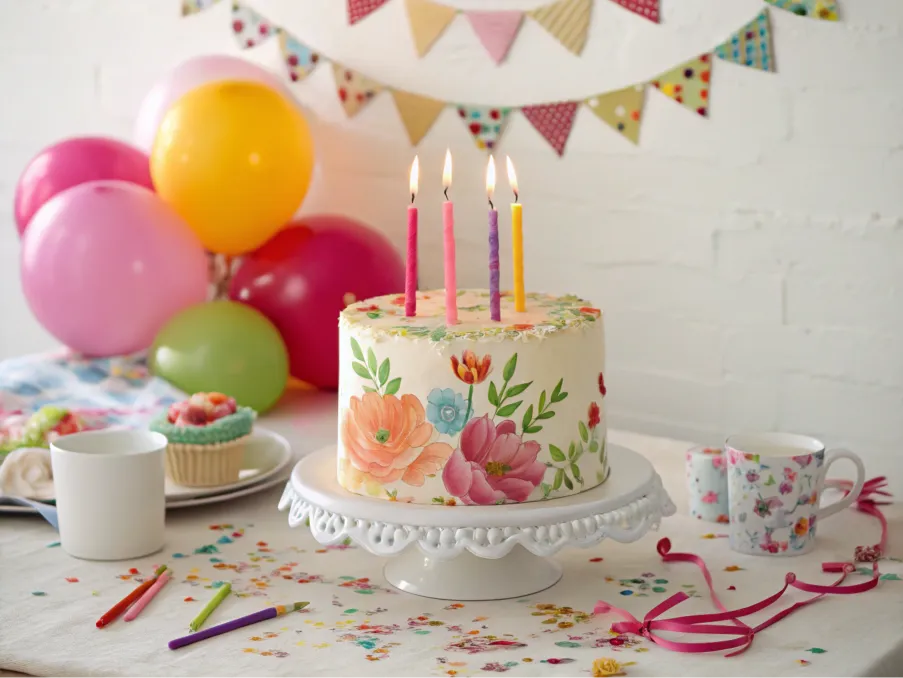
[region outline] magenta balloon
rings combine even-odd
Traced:
[[[138,147],[149,153],[152,149],[158,129],[166,113],[177,100],[192,90],[207,83],[228,80],[253,81],[267,85],[280,92],[290,100],[295,101],[294,97],[275,73],[240,58],[224,55],[207,55],[189,59],[172,70],[153,86],[141,104],[134,128],[134,141]]]
[[[26,300],[39,322],[56,338],[71,349],[92,356],[107,356],[131,353],[149,347],[158,331],[174,314],[191,305],[205,301],[208,287],[206,254],[199,240],[181,218],[152,191],[129,183],[117,181],[99,181],[79,185],[55,196],[38,211],[23,238],[21,253],[21,279]]]
[[[20,237],[40,207],[57,194],[76,185],[97,180],[120,180],[130,182],[153,190],[148,156],[137,148],[113,139],[96,137],[82,137],[64,140],[45,149],[32,159],[19,179],[15,194],[14,210],[17,227]]]
[[[291,224],[258,250],[245,257],[230,286],[230,298],[248,304],[260,311],[279,329],[289,351],[291,375],[321,388],[336,388],[338,384],[338,315],[347,305],[351,294],[356,301],[384,294],[403,293],[404,269],[401,257],[384,236],[359,222],[345,216],[322,215],[302,218]]]

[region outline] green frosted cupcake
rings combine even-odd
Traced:
[[[176,484],[193,487],[211,487],[237,482],[242,466],[245,444],[252,431],[256,413],[250,408],[237,406],[234,399],[219,393],[195,393],[187,400],[173,405],[151,423],[151,430],[161,433],[169,440],[166,457],[167,474]]]

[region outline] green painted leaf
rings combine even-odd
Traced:
[[[371,373],[375,375],[377,372],[377,361],[375,355],[372,348],[368,348],[367,353],[367,365]]]
[[[565,486],[568,490],[573,490],[574,486],[572,481],[569,476],[565,473],[563,481]]]
[[[357,362],[353,362],[352,365],[353,371],[359,376],[365,379],[370,380],[371,376],[364,364]]]
[[[550,454],[553,460],[559,462],[563,462],[566,458],[564,454],[561,449],[554,445],[549,445]]]
[[[544,410],[546,402],[546,392],[544,389],[541,393],[539,400],[538,409],[541,413]]]
[[[523,429],[524,433],[534,434],[539,432],[544,428],[540,425],[532,425],[534,426],[529,426]]]
[[[512,415],[516,411],[523,401],[516,401],[515,403],[511,403],[504,406],[499,409],[497,413],[498,416],[506,417]]]
[[[537,416],[537,420],[543,420],[552,418],[555,416],[555,412],[551,410],[546,410],[548,411],[543,412]]]
[[[540,485],[543,495],[543,497],[548,497],[552,489],[550,485],[544,482]]]
[[[575,456],[576,452],[576,447],[573,441],[572,441],[569,446],[568,453],[568,458],[573,460]]]
[[[367,317],[371,319],[377,319],[381,317],[383,315],[381,314],[382,313],[370,311],[372,312],[367,312]]]
[[[444,327],[440,327],[433,330],[430,334],[430,338],[432,341],[437,342],[441,340],[446,336],[447,332]]]
[[[580,643],[572,641],[559,641],[554,644],[557,646],[565,648],[574,648],[581,647]]]
[[[589,436],[588,430],[584,422],[580,421],[578,424],[580,436],[584,442],[588,442]]]
[[[568,395],[568,392],[562,392],[564,393],[560,394],[558,401],[555,402],[560,402],[566,399]]]
[[[356,339],[353,336],[350,340],[353,354],[355,358],[356,358],[362,362],[364,361],[364,356],[360,346]]]
[[[512,355],[512,356],[505,365],[503,369],[503,377],[506,382],[511,380],[515,372],[516,367],[517,363],[517,353]]]
[[[564,469],[559,468],[556,472],[552,487],[553,490],[557,490],[561,487],[565,474]]]
[[[582,480],[579,468],[576,463],[571,462],[570,465],[570,469],[575,479],[582,482]]]
[[[507,397],[513,397],[519,395],[525,391],[533,382],[528,382],[526,383],[517,385],[512,387],[508,389],[506,393]]]
[[[598,452],[599,448],[599,444],[596,440],[592,440],[589,445],[589,452],[594,453]]]
[[[497,407],[499,404],[499,395],[496,387],[494,382],[490,382],[488,397],[490,404]]]
[[[532,422],[534,409],[532,404],[530,404],[523,417],[522,422],[522,426],[525,432]]]
[[[368,393],[377,392],[377,391],[374,387],[365,385],[364,387],[363,385],[363,390]]]
[[[397,393],[401,385],[401,378],[400,377],[392,379],[386,386],[385,391],[385,395],[393,395]]]
[[[390,361],[387,357],[382,363],[379,368],[378,377],[380,385],[384,385],[388,379],[390,372]]]
[[[552,392],[551,396],[551,400],[553,403],[558,401],[559,396],[563,381],[563,377],[556,385]]]

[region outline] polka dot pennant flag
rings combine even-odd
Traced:
[[[188,16],[199,13],[211,7],[221,0],[182,0],[181,7],[182,16]]]
[[[617,4],[631,11],[656,23],[659,23],[660,19],[659,0],[612,0]]]
[[[384,89],[383,85],[337,63],[333,63],[333,68],[338,97],[347,115],[353,117],[380,92]]]
[[[478,149],[493,151],[505,129],[512,109],[494,107],[467,105],[459,105],[456,110],[473,137]]]
[[[365,18],[385,4],[389,0],[347,0],[347,12],[349,24],[352,25]]]
[[[618,131],[626,138],[636,145],[639,141],[640,127],[645,96],[645,85],[635,85],[620,90],[603,94],[588,98],[585,103],[597,117]]]
[[[232,30],[239,47],[243,49],[256,47],[269,39],[275,31],[275,27],[253,9],[239,2],[233,2],[232,9]]]
[[[712,54],[703,54],[664,73],[650,83],[667,96],[704,117],[708,116],[708,107],[712,65]]]
[[[837,3],[835,0],[767,0],[765,1],[780,9],[788,11],[797,15],[817,19],[831,21],[838,21],[839,17]]]
[[[749,67],[771,72],[775,71],[775,63],[768,10],[766,8],[753,20],[734,34],[727,40],[715,49],[715,53],[720,59]]]
[[[307,46],[300,42],[284,29],[278,29],[280,51],[290,79],[294,82],[302,81],[314,70],[320,59],[319,55]]]
[[[563,155],[566,144],[574,122],[579,102],[559,102],[561,103],[544,104],[522,107],[521,112],[549,143],[559,156]]]

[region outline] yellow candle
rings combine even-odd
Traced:
[[[511,205],[512,231],[513,280],[515,308],[516,313],[526,311],[524,286],[522,206],[518,201],[518,189],[516,176],[513,164],[510,157],[506,157],[509,182],[514,193],[515,201]]]

